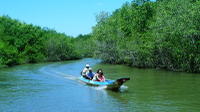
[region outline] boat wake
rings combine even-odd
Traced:
[[[54,71],[54,73],[64,78],[71,80],[78,80],[78,77],[71,75],[61,72]]]
[[[108,87],[106,86],[97,86],[99,87],[94,87],[95,90],[104,90]]]
[[[128,86],[122,85],[119,89],[119,90],[115,92],[123,92],[121,93],[128,91]],[[99,86],[97,87],[91,87],[94,88],[96,90],[106,90],[107,88],[107,86]]]
[[[119,92],[124,92],[128,91],[128,86],[123,85],[119,88]]]
[[[57,77],[58,78],[64,78],[70,80],[77,80],[78,78],[78,77],[64,73],[65,72],[60,72],[57,70],[52,70],[50,67],[53,65],[45,67],[44,67],[39,70],[40,72],[49,76]]]

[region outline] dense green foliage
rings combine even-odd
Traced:
[[[21,22],[17,20],[11,19],[11,18],[7,16],[3,16],[1,17],[0,18],[0,66],[3,66],[8,65],[8,66],[26,63],[32,63],[48,61],[59,61],[64,60],[75,59],[80,57],[78,54],[74,44],[72,44],[72,40],[74,39],[64,34],[58,33],[55,31],[47,28],[43,28],[29,24],[26,24]]]
[[[73,40],[74,45],[75,43],[75,48],[77,49],[79,54],[82,58],[87,57],[93,57],[95,48],[96,47],[95,44],[94,40],[91,35],[92,34],[82,35],[81,34],[79,35],[75,38]]]
[[[164,68],[170,70],[177,71],[200,72],[200,0],[158,0],[155,2],[150,2],[150,0],[134,0],[133,2],[124,4],[121,8],[116,10],[111,14],[102,11],[97,17],[97,24],[93,28],[92,33],[87,35],[80,35],[76,38],[72,38],[66,35],[47,28],[41,28],[41,27],[23,23],[17,20],[12,19],[7,16],[0,17],[0,67],[7,65],[9,66],[26,63],[32,63],[48,61],[57,61],[75,59],[85,57],[90,57],[95,56],[102,59],[105,62],[115,64],[126,64],[132,66],[144,68],[148,67],[155,68]]]
[[[97,46],[95,53],[98,57],[109,63],[114,63],[127,64],[131,66],[142,67],[164,68],[169,70],[178,71],[196,72],[200,72],[200,6],[200,0],[159,0],[156,2],[151,2],[148,0],[137,0],[130,3],[126,3],[119,9],[110,14],[102,12],[97,16],[97,25],[93,29],[92,35],[94,39]]]

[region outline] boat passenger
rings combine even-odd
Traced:
[[[81,75],[87,79],[89,79],[87,76],[88,72],[89,74],[90,65],[88,64],[86,64],[85,68],[82,70]]]
[[[94,75],[93,71],[92,73],[92,68],[89,68],[89,73],[87,73],[87,77],[91,80],[93,79]]]
[[[96,74],[94,75],[93,80],[94,81],[104,82],[105,80],[105,79],[102,69],[98,69]]]

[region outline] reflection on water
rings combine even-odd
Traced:
[[[0,112],[76,112],[150,112],[199,112],[200,110],[199,106],[200,96],[200,74],[194,74],[170,72],[160,70],[144,69],[136,69],[124,66],[118,65],[99,64],[101,60],[89,59],[84,59],[82,60],[53,63],[25,65],[8,68],[0,70]],[[104,87],[92,87],[84,84],[76,79],[80,76],[80,72],[86,63],[92,64],[94,71],[102,67],[107,78],[111,79],[115,79],[123,77],[130,77],[131,79],[122,87],[120,92],[107,91]]]

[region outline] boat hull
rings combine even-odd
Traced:
[[[124,83],[128,80],[130,80],[130,78],[122,78],[115,80],[107,80],[104,82],[94,81],[87,79],[85,79],[85,78],[81,76],[79,79],[83,82],[89,85],[96,86],[106,86],[107,89],[114,90],[120,90],[118,89],[122,86],[120,85],[124,85],[122,84]]]

